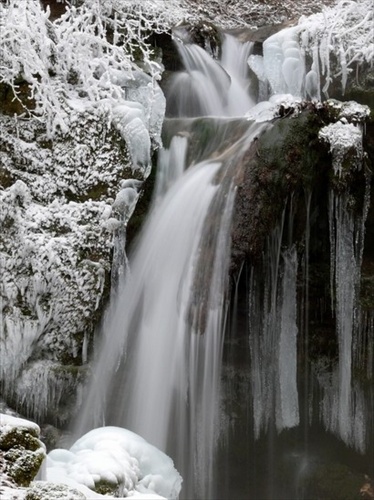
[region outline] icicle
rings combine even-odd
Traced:
[[[287,428],[291,428],[299,425],[299,411],[297,381],[297,337],[298,333],[297,322],[296,295],[297,261],[297,253],[295,247],[293,249],[283,254],[284,263],[280,320],[279,356],[278,357],[279,391],[278,395],[279,401],[279,405],[276,417],[276,423],[278,431]]]
[[[53,417],[57,425],[65,424],[67,420],[71,417],[69,408],[65,415],[62,411],[53,413],[59,407],[69,391],[73,391],[82,384],[76,371],[72,370],[68,367],[63,367],[57,363],[50,361],[38,361],[31,364],[24,369],[14,385],[14,391],[17,397],[21,411],[27,416],[31,415],[38,421],[42,421],[48,415]]]
[[[333,386],[336,393],[330,396],[327,406],[336,416],[331,421],[327,420],[326,413],[323,413],[323,419],[327,427],[336,434],[347,444],[363,451],[364,417],[363,397],[353,393],[352,371],[353,367],[353,353],[359,351],[362,338],[355,325],[358,323],[356,303],[360,278],[365,214],[356,220],[348,207],[348,195],[337,195],[330,193],[330,229],[333,233],[330,237],[334,247],[331,252],[332,266],[331,270],[332,282],[332,291],[335,290],[335,305],[336,327],[339,349],[339,358],[336,379]],[[353,344],[353,336],[355,332],[357,336],[355,348]],[[358,426],[357,432],[354,430]]]

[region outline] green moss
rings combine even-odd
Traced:
[[[282,183],[285,187],[297,187],[312,188],[319,174],[331,166],[327,156],[327,148],[322,147],[318,139],[318,133],[324,122],[315,111],[304,111],[298,117],[286,119],[280,119],[275,122],[273,127],[262,136],[259,141],[258,156],[258,171],[268,170],[272,176],[271,183],[277,190]]]
[[[118,484],[107,481],[103,479],[95,483],[95,491],[100,494],[105,495],[118,496]]]
[[[14,447],[19,445],[23,447],[28,450],[35,451],[40,447],[40,442],[38,439],[38,433],[36,429],[30,428],[14,427],[9,430],[0,434],[0,450],[7,451]]]

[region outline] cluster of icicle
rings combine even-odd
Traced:
[[[249,65],[260,80],[269,82],[273,94],[292,94],[293,96],[321,100],[321,88],[323,94],[328,97],[328,90],[333,81],[339,78],[341,82],[341,89],[344,94],[349,75],[358,70],[359,65],[364,64],[372,65],[374,56],[374,47],[372,29],[374,21],[374,11],[371,0],[363,0],[358,2],[350,1],[342,1],[332,8],[325,8],[322,12],[306,18],[301,18],[298,25],[283,30],[268,38],[264,43],[264,56],[252,55],[249,59]]]

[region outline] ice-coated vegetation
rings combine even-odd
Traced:
[[[148,130],[152,116],[152,111],[146,102],[143,116],[135,115],[123,107],[133,108],[134,104],[128,104],[128,90],[138,86],[137,74],[142,70],[134,62],[136,58],[151,78],[144,83],[148,88],[147,99],[151,101],[157,95],[158,89],[155,81],[160,77],[161,67],[152,60],[152,50],[145,41],[146,33],[152,26],[146,17],[133,18],[135,6],[128,14],[123,7],[115,7],[115,2],[104,2],[90,1],[77,8],[72,7],[58,20],[53,25],[48,19],[48,10],[44,12],[39,2],[35,0],[20,3],[12,0],[9,5],[0,7],[1,45],[2,67],[0,82],[11,86],[15,99],[19,99],[17,85],[17,80],[21,78],[29,84],[29,99],[35,101],[34,114],[41,117],[47,123],[47,135],[52,138],[56,131],[69,132],[71,109],[84,111],[88,108],[100,108],[107,113],[107,120],[111,121],[114,116],[122,115],[127,125],[136,118],[141,119],[143,126]],[[120,102],[123,110],[117,110]],[[157,139],[157,132],[153,130]]]

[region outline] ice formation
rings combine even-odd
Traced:
[[[362,151],[362,130],[353,124],[339,122],[330,124],[322,129],[318,136],[330,145],[330,151],[333,156],[333,163],[335,174],[342,176],[343,160],[347,153],[350,151],[352,152],[352,164],[355,157],[359,166],[361,165]]]
[[[330,375],[316,369],[323,392],[323,397],[320,417],[327,429],[337,435],[348,445],[364,453],[367,447],[366,436],[367,428],[365,400],[363,391],[353,378],[353,373],[356,366],[354,352],[354,340],[360,328],[358,319],[359,311],[357,301],[360,281],[364,230],[364,224],[366,216],[366,210],[364,205],[363,214],[354,216],[349,208],[347,195],[330,193],[330,210],[329,214],[331,249],[331,267],[334,304],[336,319],[336,332],[338,340],[339,352],[338,365]],[[373,375],[368,373],[369,378]]]
[[[324,8],[322,12],[308,17],[302,17],[297,25],[280,31],[267,39],[263,45],[263,59],[259,56],[250,56],[248,61],[249,65],[261,82],[269,82],[272,94],[283,94],[290,93],[296,97],[321,100],[322,95],[327,96],[330,87],[336,80],[340,81],[341,89],[343,95],[346,88],[349,77],[356,72],[359,65],[371,65],[374,57],[374,45],[372,37],[372,27],[374,20],[374,15],[371,0],[363,0],[358,2],[350,1],[342,1],[332,7]]]
[[[339,355],[337,366],[329,376],[322,370],[316,369],[323,392],[323,401],[321,407],[321,418],[327,429],[336,434],[348,445],[364,452],[367,446],[365,439],[367,429],[365,400],[362,389],[355,383],[353,376],[355,368],[355,337],[362,328],[358,320],[360,313],[358,302],[364,241],[365,224],[368,208],[368,194],[369,184],[367,183],[363,204],[359,212],[354,213],[350,205],[348,192],[330,191],[329,219],[331,254],[331,274],[332,308],[336,316],[336,332],[338,341]],[[354,122],[364,121],[369,113],[369,108],[350,102],[341,105],[329,100],[328,104],[337,108],[339,121],[322,128],[318,135],[320,139],[329,145],[335,175],[344,183],[350,172],[362,169],[364,157],[362,144],[363,136],[363,126]]]
[[[281,253],[281,241],[283,228],[279,227],[269,239],[268,250],[265,260],[266,276],[264,286],[264,298],[265,302],[262,308],[260,296],[261,280],[255,269],[252,273],[249,308],[249,337],[251,352],[251,377],[254,423],[254,432],[256,439],[260,437],[261,432],[267,432],[274,421],[278,431],[297,426],[299,422],[299,410],[297,380],[297,341],[298,331],[297,322],[296,299],[297,256],[294,248]],[[279,278],[282,268],[283,278]]]

